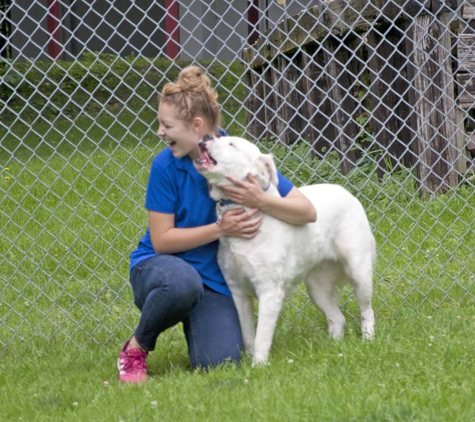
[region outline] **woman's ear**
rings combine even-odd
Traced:
[[[204,125],[204,122],[202,118],[200,117],[195,117],[192,121],[192,128],[195,133],[200,133]]]

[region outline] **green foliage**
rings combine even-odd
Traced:
[[[85,53],[81,59],[73,62],[67,61],[21,61],[17,62],[3,61],[0,67],[0,95],[3,105],[0,109],[3,121],[13,121],[18,115],[25,121],[34,121],[40,117],[52,122],[59,115],[74,118],[81,114],[94,116],[104,112],[116,114],[125,108],[139,114],[145,109],[156,110],[158,93],[165,83],[176,79],[180,70],[192,62],[182,60],[172,61],[163,58],[153,59],[132,56],[124,58],[109,54],[101,54]],[[239,99],[244,97],[244,87],[240,81],[244,67],[238,62],[201,61],[199,65],[207,67],[210,73],[220,80],[220,99],[229,108],[239,107]]]

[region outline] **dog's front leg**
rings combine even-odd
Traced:
[[[253,356],[253,366],[257,366],[266,364],[268,359],[277,322],[283,303],[285,296],[284,291],[271,291],[259,295],[259,305],[257,330],[254,347],[255,347],[255,352]]]
[[[233,299],[238,313],[243,339],[244,347],[246,352],[252,356],[253,356],[254,352],[255,328],[254,317],[253,298],[240,292],[236,292],[235,289],[232,293]]]

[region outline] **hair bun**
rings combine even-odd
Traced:
[[[192,92],[202,91],[206,91],[211,88],[211,82],[209,78],[200,67],[196,66],[188,66],[181,71],[179,76],[178,83],[181,87],[183,91]]]
[[[180,118],[186,122],[191,122],[193,118],[199,116],[205,118],[209,125],[213,128],[218,128],[220,121],[220,108],[218,102],[218,94],[213,90],[210,78],[205,74],[204,70],[197,66],[188,66],[181,71],[177,81],[166,83],[161,94],[160,103],[164,102],[177,107]]]

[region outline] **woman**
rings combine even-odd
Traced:
[[[169,144],[153,161],[146,194],[146,206],[149,218],[149,226],[137,249],[131,253],[130,278],[136,306],[141,310],[141,317],[134,336],[123,345],[118,362],[120,381],[136,383],[146,380],[146,361],[149,351],[154,350],[158,336],[167,329],[180,322],[184,323],[184,330],[192,366],[206,368],[229,361],[236,362],[240,360],[243,346],[238,316],[229,291],[217,263],[218,240],[223,236],[233,236],[250,239],[257,235],[262,218],[254,215],[259,210],[292,224],[305,224],[316,220],[316,211],[309,201],[289,181],[279,174],[279,188],[282,198],[268,196],[251,176],[247,181],[232,180],[235,185],[222,188],[231,200],[250,209],[237,209],[227,213],[217,225],[214,201],[209,197],[206,179],[197,172],[192,162],[199,157],[198,144],[205,134],[224,134],[219,128],[220,110],[216,92],[212,89],[210,80],[199,67],[191,66],[182,70],[176,83],[169,83],[164,86],[160,99],[158,113],[159,129],[157,134]]]

